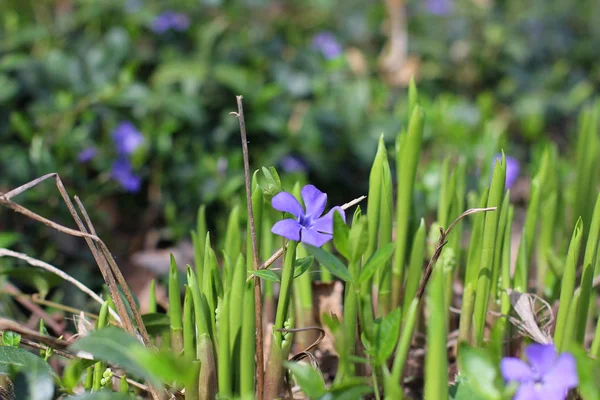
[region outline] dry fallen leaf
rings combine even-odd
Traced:
[[[554,317],[551,307],[547,302],[535,294],[518,292],[508,289],[507,291],[512,305],[519,318],[509,317],[509,321],[514,325],[525,335],[542,344],[548,344],[553,342],[550,332],[550,327]]]

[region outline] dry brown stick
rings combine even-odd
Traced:
[[[21,186],[7,193],[0,196],[0,204],[8,207],[14,211],[22,214],[27,217],[42,223],[58,231],[77,237],[81,237],[85,238],[88,244],[106,282],[120,317],[126,330],[135,334],[135,329],[129,318],[127,311],[121,298],[113,276],[110,271],[103,262],[97,251],[95,253],[93,242],[103,243],[97,236],[88,234],[76,213],[60,179],[56,173],[52,173],[43,176]],[[49,178],[53,178],[59,191],[76,222],[79,222],[83,230],[78,231],[54,222],[37,214],[9,199],[27,190]]]
[[[143,322],[139,311],[133,299],[130,289],[113,257],[108,248],[101,239],[97,243],[104,257],[99,257],[98,250],[95,243],[86,238],[86,241],[95,258],[100,261],[98,265],[103,267],[112,285],[111,296],[116,305],[117,299],[123,309],[124,316],[120,317],[130,325],[130,332],[135,335],[137,332],[129,318],[115,280],[115,276],[121,287],[136,321],[141,336],[145,346],[151,346],[150,339]],[[59,176],[57,174],[55,179],[59,190],[66,204],[80,231],[86,232],[86,228],[74,207]],[[97,238],[95,230],[87,212],[78,197],[74,197],[91,233]],[[160,400],[162,396],[157,389],[149,384],[149,392],[154,400]],[[107,269],[104,261],[108,263],[110,269]]]
[[[77,308],[66,306],[62,304],[39,298],[37,294],[28,295],[26,294],[18,294],[20,295],[9,293],[8,291],[4,291],[0,290],[0,293],[4,293],[8,294],[17,298],[25,298],[36,304],[42,305],[62,310],[73,314],[78,315],[82,313],[87,317],[91,318],[95,320],[98,319],[98,315],[96,314],[77,309]],[[116,326],[120,326],[117,322],[110,320],[111,323]]]
[[[55,349],[49,346],[41,344],[35,341],[25,338],[21,338],[20,344],[32,348],[42,350],[51,350],[54,354],[70,359],[76,358],[74,355],[66,351],[58,349]]]
[[[25,295],[16,287],[10,282],[7,281],[3,283],[5,291],[10,295],[14,297],[17,302],[18,302],[30,311],[35,315],[42,319],[48,327],[54,331],[58,335],[62,335],[64,331],[64,327],[60,325],[49,315],[40,307],[31,300],[29,296]]]
[[[317,326],[308,326],[310,327],[292,328],[287,329],[285,328],[276,330],[284,333],[288,332],[292,333],[297,332],[301,332],[311,330],[317,330],[319,333],[319,337],[310,345],[305,349],[298,353],[303,353],[308,352],[320,344],[326,335],[326,331],[322,328]],[[290,359],[293,360],[294,356]]]
[[[60,340],[50,336],[42,335],[37,331],[23,326],[15,321],[5,318],[0,317],[0,331],[10,331],[15,332],[27,338],[33,339],[38,342],[42,343],[55,349],[59,349],[63,350],[67,348],[70,343],[64,340]]]
[[[15,211],[40,222],[54,229],[67,234],[78,237],[83,237],[86,241],[97,263],[106,282],[118,313],[122,320],[126,330],[133,334],[137,333],[129,317],[119,292],[117,283],[110,269],[119,271],[116,275],[122,285],[128,301],[135,316],[137,309],[131,295],[127,296],[128,288],[108,249],[102,240],[94,234],[88,233],[71,200],[58,174],[52,173],[43,176],[21,186],[0,196],[0,204],[4,204]],[[9,199],[50,178],[53,178],[60,194],[80,230],[78,231],[56,223],[39,215],[16,203]],[[141,335],[145,343],[149,343],[149,339],[147,335]],[[99,251],[94,242],[100,246],[101,252]]]
[[[119,284],[122,288],[128,303],[132,311],[142,338],[146,346],[151,346],[151,342],[140,313],[134,300],[129,287],[119,268],[104,243],[100,243],[101,248],[114,276],[116,277]],[[76,202],[82,214],[90,232],[95,236],[97,236],[95,229],[84,206],[78,197],[74,196]]]
[[[415,297],[419,299],[423,296],[426,285],[433,271],[433,267],[438,260],[442,252],[443,248],[447,243],[446,238],[457,223],[465,217],[475,213],[491,211],[495,211],[497,207],[490,207],[486,208],[477,208],[469,209],[456,218],[445,231],[441,226],[440,229],[440,237],[438,240],[435,251],[428,264],[422,277]]]
[[[55,173],[50,173],[45,175],[44,175],[35,179],[8,192],[0,195],[1,198],[5,198],[6,200],[10,200],[11,198],[16,196],[20,194],[46,180],[54,177]]]
[[[99,240],[95,242],[88,238],[85,239],[100,269],[107,284],[112,299],[123,322],[125,329],[129,332],[135,335],[136,331],[127,311],[124,303],[119,291],[118,286],[112,273],[106,266],[105,260],[110,264],[112,256],[103,252],[105,257],[101,257],[96,246],[97,243],[102,249],[106,247],[93,231],[91,234]],[[88,232],[84,224],[76,210],[58,174],[54,176],[56,185],[60,194],[76,224],[80,231],[87,234]],[[123,287],[123,292],[127,291]],[[132,307],[133,312],[136,307]]]
[[[7,256],[20,259],[35,267],[41,268],[58,276],[64,280],[72,284],[85,293],[101,305],[102,305],[106,302],[99,296],[86,286],[63,271],[43,261],[36,259],[25,254],[16,252],[5,248],[0,248],[0,257],[4,257]],[[121,320],[118,314],[113,310],[109,308],[111,314],[119,323]]]
[[[99,237],[87,233],[85,226],[81,220],[58,174],[54,173],[45,175],[0,196],[0,203],[35,220],[39,221],[59,231],[78,237],[84,237],[98,265],[109,288],[110,293],[118,313],[126,330],[135,335],[137,332],[127,312],[115,280],[115,275],[123,288],[125,296],[140,327],[140,333],[145,344],[150,345],[149,338],[128,286],[104,242]],[[63,226],[45,218],[10,200],[11,198],[52,177],[68,209],[80,230],[78,231]],[[160,398],[158,391],[150,386],[150,393],[155,400]],[[100,247],[101,252],[96,248],[96,242]],[[109,268],[105,265],[108,261]]]
[[[245,184],[247,202],[247,206],[251,240],[253,268],[256,272],[259,268],[256,228],[252,204],[252,193],[250,171],[247,138],[242,99],[244,98],[240,95],[236,97],[238,110],[235,114],[239,122],[240,128],[244,166]],[[263,396],[264,378],[264,366],[262,319],[262,295],[260,279],[258,276],[254,276],[255,323],[256,329],[257,385],[256,391],[258,400],[262,400]]]

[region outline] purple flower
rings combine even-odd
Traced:
[[[326,32],[322,32],[313,37],[312,43],[312,48],[320,52],[325,58],[329,60],[334,59],[338,57],[342,54],[342,47],[337,41],[333,34]]]
[[[112,131],[112,138],[117,150],[120,155],[128,155],[133,153],[137,148],[143,144],[144,140],[143,136],[132,123],[128,121],[123,121]]]
[[[141,185],[141,178],[133,172],[132,166],[129,160],[123,157],[119,157],[113,164],[111,173],[111,177],[120,184],[123,189],[129,192],[139,192]]]
[[[152,31],[158,34],[162,34],[169,30],[179,31],[183,31],[187,29],[190,25],[190,21],[188,16],[184,14],[171,11],[165,11],[154,19],[151,26]]]
[[[516,158],[508,156],[506,156],[506,173],[505,188],[508,189],[514,184],[519,176],[520,172],[520,165]],[[494,159],[494,165],[496,160],[500,161],[502,157],[502,154],[497,154]]]
[[[284,172],[290,173],[297,172],[305,172],[307,169],[306,163],[298,157],[290,155],[284,157],[279,161]]]
[[[426,7],[429,12],[433,14],[442,16],[450,13],[453,7],[453,3],[452,0],[426,0]]]
[[[333,207],[325,216],[321,216],[325,208],[327,200],[327,194],[323,193],[312,185],[307,185],[302,188],[301,194],[306,208],[306,212],[296,198],[291,194],[287,192],[281,192],[272,198],[272,205],[276,210],[289,213],[293,215],[296,219],[286,219],[276,222],[270,231],[276,234],[282,236],[290,240],[299,241],[313,246],[320,247],[327,242],[333,237],[333,211],[339,212],[345,222],[345,212],[339,207]]]
[[[558,355],[552,344],[531,344],[525,350],[529,364],[517,358],[507,357],[502,360],[500,368],[504,379],[508,382],[516,382],[520,384],[513,400],[562,400],[566,399],[568,391],[578,386],[578,378],[575,361],[571,354],[565,353]]]
[[[80,163],[86,163],[93,159],[96,155],[98,150],[94,147],[88,147],[82,151],[78,154],[77,158]]]

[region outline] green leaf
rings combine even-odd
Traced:
[[[344,221],[340,213],[335,211],[333,217],[334,227],[333,242],[336,248],[340,254],[349,260],[350,258],[349,233],[349,227]]]
[[[357,206],[353,215],[353,220],[352,218],[353,224],[354,224],[358,223],[361,219],[362,215],[362,211],[360,205],[357,205]]]
[[[305,257],[299,258],[295,260],[294,279],[297,278],[305,273],[312,265],[314,261],[314,257],[312,256],[307,256],[309,257]]]
[[[352,400],[366,398],[366,395],[373,392],[373,388],[367,384],[364,378],[357,377],[345,379],[345,381],[339,384],[334,384],[326,394],[319,399],[321,400]]]
[[[383,366],[383,378],[384,392],[387,398],[403,399],[403,391],[401,386],[399,380],[395,379],[394,375],[388,370],[387,366]]]
[[[368,239],[367,221],[365,218],[361,218],[356,222],[354,222],[349,232],[350,262],[358,261],[365,252],[368,246]]]
[[[157,387],[163,382],[170,382],[176,379],[178,383],[185,384],[193,375],[193,369],[190,362],[184,359],[179,359],[172,353],[156,353],[145,347],[137,339],[121,329],[109,327],[91,333],[70,346],[71,351],[84,351],[90,353],[96,359],[116,364],[132,375],[144,378]]]
[[[277,194],[283,190],[281,186],[281,182],[279,177],[274,167],[270,167],[268,170],[266,167],[262,167],[261,169],[264,179],[260,178],[260,174],[257,178],[259,185],[263,192],[265,200],[269,201]]]
[[[277,171],[272,165],[271,167],[270,165],[269,170],[271,177],[274,181],[274,183],[281,187],[281,180]]]
[[[307,364],[302,364],[290,362],[283,363],[293,374],[297,383],[308,398],[317,398],[324,395],[327,390],[322,374],[314,368]]]
[[[498,367],[494,362],[492,357],[488,350],[481,348],[473,348],[465,344],[460,344],[458,361],[461,374],[465,376],[471,383],[473,391],[486,399],[499,399],[501,394],[497,386]]]
[[[393,254],[395,249],[395,243],[389,243],[378,249],[362,268],[358,278],[358,285],[366,281],[371,278],[373,274],[389,260]]]
[[[54,379],[56,376],[51,367],[41,358],[21,348],[5,346],[0,346],[0,374],[12,375],[16,371],[24,374],[25,378],[24,386],[14,381],[15,385],[15,394],[17,399],[21,399],[48,400],[52,399],[54,391]]]
[[[179,388],[191,383],[196,373],[192,362],[184,358],[180,358],[169,349],[163,350],[157,353],[150,350],[144,347],[135,347],[131,353],[133,358],[139,362],[148,373],[164,382],[176,382]]]
[[[267,281],[276,282],[280,282],[280,277],[274,272],[268,269],[261,269],[263,270],[252,271],[248,271],[249,274],[258,276],[260,278]]]
[[[157,386],[161,383],[155,376],[151,376],[134,354],[140,349],[144,349],[143,345],[135,338],[126,332],[120,329],[112,327],[108,327],[100,330],[94,331],[76,342],[70,346],[70,351],[84,351],[92,354],[95,359],[106,361],[112,363],[117,364],[130,374],[150,380],[152,384]]]
[[[377,365],[383,365],[391,355],[393,352],[398,340],[400,332],[401,316],[401,308],[396,308],[381,320],[376,331],[376,346],[375,361]]]
[[[80,395],[67,397],[67,400],[132,400],[132,397],[130,395],[123,393],[110,392],[104,391],[93,393],[85,393]]]
[[[482,396],[475,391],[474,392],[473,386],[468,379],[463,378],[458,380],[457,379],[457,383],[449,388],[450,400],[487,400],[487,398]]]
[[[86,369],[94,364],[94,361],[85,359],[73,358],[67,365],[64,370],[62,374],[62,385],[68,392],[72,392],[79,384],[83,374]]]
[[[598,378],[600,375],[600,361],[590,358],[584,349],[579,345],[571,345],[568,350],[574,357],[576,361],[578,377],[579,377],[579,393],[584,400],[592,400],[600,398],[600,388],[598,382]]]
[[[7,346],[18,347],[20,343],[21,339],[21,335],[17,333],[10,331],[5,331],[3,332],[2,333],[2,341],[5,346]]]
[[[12,232],[0,232],[0,247],[4,248],[8,248],[19,241],[20,237],[20,235],[16,233]]]
[[[170,320],[168,315],[163,313],[149,313],[142,315],[142,320],[149,334],[154,336],[162,333],[170,329]]]
[[[353,282],[353,279],[350,274],[346,266],[336,257],[330,253],[323,250],[323,249],[308,245],[304,244],[305,249],[313,256],[318,260],[321,265],[334,275],[346,282]]]

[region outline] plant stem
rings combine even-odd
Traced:
[[[244,166],[245,184],[248,215],[252,241],[252,259],[255,271],[259,268],[256,228],[254,218],[252,203],[252,198],[250,170],[246,130],[242,102],[243,96],[236,96],[238,109],[236,115],[239,121],[241,137]],[[262,300],[260,280],[258,276],[254,276],[255,319],[256,331],[257,380],[257,399],[262,400],[262,392],[264,384],[263,353],[263,344],[262,329],[259,328],[262,326]]]

